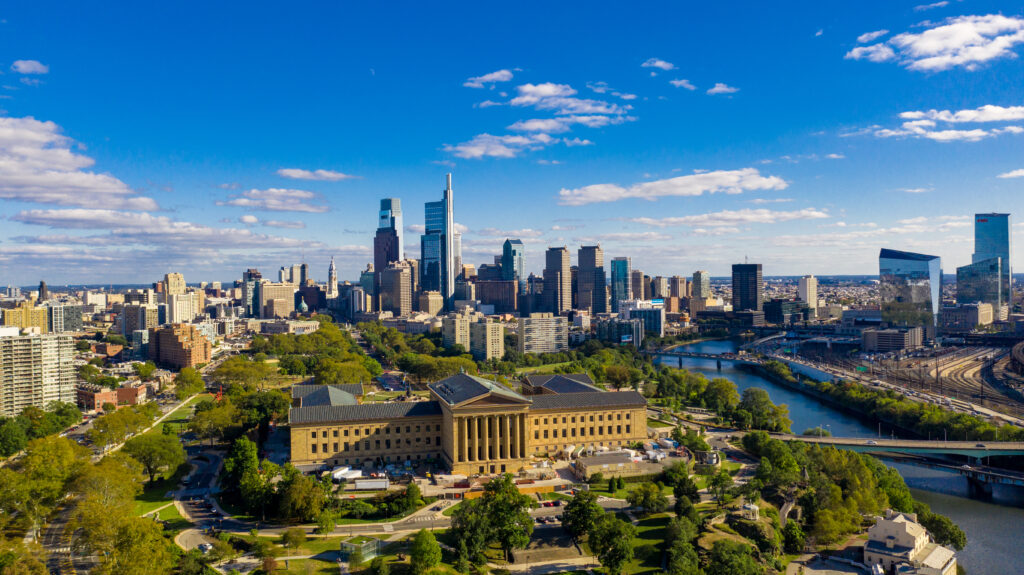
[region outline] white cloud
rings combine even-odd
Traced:
[[[774,198],[770,199],[764,198],[757,198],[750,200],[750,203],[757,205],[761,205],[777,203],[788,203],[794,201],[792,198]]]
[[[596,184],[574,189],[562,189],[559,193],[559,204],[576,206],[600,202],[608,202],[631,198],[654,200],[660,197],[689,197],[717,193],[737,194],[752,190],[784,190],[788,185],[787,181],[774,176],[763,176],[754,168],[745,168],[740,170],[707,172],[661,180],[633,184],[627,188],[614,184]]]
[[[508,130],[517,131],[555,133],[561,133],[569,130],[573,124],[580,124],[593,129],[634,120],[634,118],[627,116],[581,115],[579,116],[568,116],[546,119],[535,119],[520,121],[508,126]]]
[[[839,153],[831,153],[826,155],[826,158],[831,159],[844,159],[846,155]]]
[[[706,226],[710,227],[729,226],[736,226],[746,224],[771,224],[798,220],[821,219],[830,218],[829,214],[825,211],[813,208],[791,211],[775,211],[763,208],[759,209],[725,210],[712,213],[695,215],[663,218],[627,218],[627,221],[658,227],[681,226]]]
[[[1024,134],[1024,127],[1012,125],[986,129],[981,128],[963,129],[935,129],[939,122],[951,124],[1005,122],[1024,119],[1024,106],[1014,106],[1006,107],[991,105],[986,105],[975,109],[967,109],[954,112],[949,110],[910,111],[901,113],[899,117],[904,120],[900,128],[882,128],[875,126],[849,135],[871,133],[880,138],[904,137],[923,138],[941,142],[953,142],[957,141],[974,142],[1004,134]]]
[[[927,22],[920,24],[928,28],[919,34],[907,32],[894,36],[884,43],[855,48],[846,54],[846,59],[865,59],[876,62],[895,60],[908,69],[920,71],[940,71],[958,67],[973,71],[982,64],[996,59],[1017,57],[1013,47],[1024,42],[1024,18],[991,14],[980,16],[962,16],[949,18],[939,23]]]
[[[567,147],[586,146],[595,145],[592,141],[586,139],[576,138],[570,139],[564,139],[563,142]]]
[[[545,133],[538,133],[523,135],[509,135],[497,136],[485,133],[477,135],[469,141],[453,145],[445,144],[443,150],[458,157],[468,159],[478,159],[487,157],[506,158],[513,158],[525,151],[535,151],[558,142],[558,138],[553,138]]]
[[[650,58],[641,64],[642,67],[648,68],[652,67],[667,71],[674,69],[675,67],[672,63],[656,58]]]
[[[611,103],[598,100],[572,97],[578,92],[567,84],[543,83],[541,84],[525,84],[517,87],[518,95],[509,101],[510,106],[523,107],[532,107],[538,110],[550,110],[559,115],[580,114],[625,114],[631,106]]]
[[[947,110],[910,111],[901,113],[900,118],[910,120],[924,119],[952,123],[969,123],[998,122],[1024,120],[1024,106],[1013,106],[1005,107],[993,105],[985,105],[978,108],[961,110],[954,112]]]
[[[336,171],[322,169],[310,170],[291,168],[282,168],[277,170],[277,174],[285,178],[294,179],[320,181],[338,181],[355,178],[355,176]]]
[[[997,177],[1006,179],[1009,178],[1019,178],[1024,177],[1024,169],[1018,169],[998,175]]]
[[[536,161],[540,165],[559,165],[563,162],[556,160],[540,159]]]
[[[507,230],[495,228],[484,228],[474,232],[480,235],[490,237],[523,238],[536,238],[545,235],[543,231],[530,228],[516,229]]]
[[[668,241],[674,239],[671,235],[662,233],[652,232],[615,232],[582,237],[573,238],[573,242],[580,243],[619,242],[641,242]]]
[[[259,219],[255,215],[247,214],[238,218],[238,222],[245,224],[250,225],[259,223]]]
[[[415,234],[421,234],[425,233],[425,226],[421,224],[411,224],[405,226],[405,231]]]
[[[691,91],[696,90],[696,86],[686,79],[676,79],[674,80],[670,80],[670,84],[676,87],[684,88]]]
[[[59,126],[52,122],[39,121],[32,117],[17,118],[0,117],[0,199],[71,206],[100,205],[113,208],[148,210],[158,209],[157,203],[151,198],[139,196],[123,182],[114,176],[85,170],[94,164],[94,159],[72,152],[77,143],[61,134]]]
[[[15,60],[11,66],[11,70],[17,73],[24,74],[45,74],[49,73],[49,67],[36,60]]]
[[[823,35],[824,31],[823,29],[818,29],[815,34],[815,37],[819,37]]]
[[[734,87],[729,86],[723,83],[716,83],[713,87],[707,90],[707,94],[711,95],[722,94],[729,94],[734,93],[739,91],[739,89]]]
[[[477,88],[483,88],[487,84],[493,88],[494,84],[500,82],[505,82],[509,81],[513,78],[513,74],[510,70],[502,69],[497,71],[480,76],[467,79],[462,85],[466,87]]]
[[[875,40],[889,33],[889,30],[885,29],[876,31],[865,33],[857,37],[857,43],[867,43]]]
[[[216,202],[217,205],[226,206],[243,207],[252,209],[272,211],[289,211],[313,213],[326,212],[330,209],[326,205],[309,203],[319,197],[315,192],[293,189],[270,188],[265,190],[255,189],[248,190],[239,195],[233,196],[229,200]]]
[[[290,229],[304,229],[307,225],[301,221],[268,220],[263,222],[264,226],[277,228]]]
[[[905,188],[898,190],[906,193],[918,194],[919,193],[926,193],[932,191],[932,188],[927,188],[920,187],[916,188]]]
[[[940,1],[928,4],[915,6],[914,11],[920,12],[943,7],[948,6],[949,2],[945,0]]]

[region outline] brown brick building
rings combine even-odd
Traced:
[[[179,369],[186,367],[195,367],[209,362],[212,354],[212,344],[195,326],[188,324],[172,324],[167,326],[150,330],[149,341],[149,358],[158,364]]]

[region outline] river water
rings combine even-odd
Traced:
[[[958,560],[970,574],[1018,574],[1024,572],[1024,489],[996,485],[991,503],[968,498],[966,480],[956,474],[913,466],[887,462],[901,473],[916,499],[928,504],[936,512],[948,516],[966,532],[968,543],[964,550],[958,553]],[[788,404],[793,432],[800,433],[806,429],[821,426],[840,437],[865,437],[888,436],[892,431],[822,404],[813,398],[775,384],[755,374],[737,369],[732,362],[722,360],[720,371],[715,360],[692,358],[680,358],[661,355],[657,360],[664,364],[702,373],[708,378],[723,377],[734,382],[741,392],[748,387],[759,387],[767,390],[774,404]],[[729,340],[713,340],[688,345],[678,349],[699,353],[717,354],[737,350],[736,342]]]

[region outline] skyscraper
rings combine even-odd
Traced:
[[[544,285],[543,297],[546,310],[556,315],[571,309],[571,271],[570,254],[566,247],[552,247],[547,250],[545,256],[545,267],[543,271]]]
[[[732,269],[732,305],[734,311],[752,310],[763,311],[763,281],[761,264],[733,264]]]
[[[455,272],[454,261],[455,255],[453,200],[453,191],[451,185],[451,173],[446,177],[446,186],[441,201],[425,203],[425,232],[421,237],[421,288],[426,291],[439,291],[445,299],[447,309],[451,306],[455,280]]]
[[[692,297],[695,299],[705,299],[711,297],[710,278],[710,274],[706,271],[700,270],[702,271],[695,271],[692,276]]]
[[[41,280],[39,286],[39,291],[38,301],[41,302],[45,301],[49,299],[49,293],[48,288],[46,282]]]
[[[180,294],[184,294],[186,286],[182,273],[169,273],[164,275],[163,286],[164,296]]]
[[[808,275],[800,278],[798,286],[798,296],[800,300],[806,303],[812,308],[816,308],[818,300],[817,291],[818,283],[816,278],[812,275]]]
[[[996,258],[1000,258],[999,273],[1000,306],[1010,306],[1012,293],[1012,239],[1010,214],[1002,213],[975,214],[975,248],[972,258],[972,265]],[[997,310],[997,317],[1005,318],[1005,310]],[[993,263],[988,263],[990,269]]]
[[[379,274],[391,264],[402,260],[402,230],[399,226],[402,220],[400,200],[392,198],[381,199],[379,215],[379,225],[374,238],[374,268]]]
[[[503,250],[501,260],[501,268],[502,280],[508,281],[513,280],[518,283],[518,289],[519,293],[526,293],[525,254],[525,249],[522,241],[518,239],[506,239],[503,245]]]
[[[879,261],[880,298],[882,321],[894,326],[932,326],[936,325],[940,302],[941,260],[936,256],[886,249],[880,250]]]
[[[407,262],[395,262],[380,272],[380,284],[379,288],[380,306],[380,311],[390,311],[396,317],[409,315],[412,311],[413,292],[412,287],[411,268]]]
[[[14,417],[20,414],[25,407],[32,406],[44,408],[53,401],[75,403],[76,368],[74,363],[75,349],[74,341],[70,335],[19,335],[0,332],[0,365],[5,368],[0,370],[0,417]]]
[[[1001,266],[1003,258],[995,257],[960,267],[956,268],[956,300],[958,304],[987,303],[992,305],[994,315],[998,318],[1004,304],[1008,303],[1002,299],[1003,295],[1002,284],[1003,276]]]
[[[604,260],[603,250],[599,244],[595,246],[581,246],[578,251],[577,294],[577,309],[589,310],[593,313],[607,313],[607,301],[606,278],[603,264]]]
[[[327,291],[327,299],[334,299],[338,297],[338,284],[336,268],[334,257],[332,255],[329,268]]]
[[[617,257],[612,259],[611,264],[611,312],[619,312],[620,302],[626,300],[632,299],[631,280],[631,271],[630,258],[626,257]]]
[[[646,292],[649,292],[649,285],[645,288],[644,274],[641,270],[633,269],[630,275],[630,287],[633,299],[650,299],[645,297]]]
[[[259,303],[257,299],[257,286],[262,279],[261,273],[257,269],[251,268],[243,273],[242,284],[242,305],[245,310],[246,317],[259,317],[260,313],[259,308]]]
[[[689,296],[687,279],[677,275],[678,276],[672,276],[669,280],[669,297],[683,298]]]

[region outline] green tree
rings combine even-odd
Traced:
[[[699,492],[697,484],[689,477],[680,480],[673,488],[673,494],[677,500],[683,497],[690,499],[691,501],[699,498]]]
[[[8,418],[0,422],[0,457],[8,457],[24,449],[28,442],[28,438],[24,428],[15,418]]]
[[[484,552],[491,539],[491,525],[482,498],[464,501],[457,506],[452,516],[452,532],[456,540],[465,545],[465,554],[468,561],[478,564],[484,562]]]
[[[156,369],[156,365],[151,361],[147,361],[144,363],[137,362],[132,365],[135,374],[143,381],[147,381],[151,379]]]
[[[501,546],[507,559],[512,549],[525,548],[533,531],[533,521],[529,513],[531,502],[530,498],[519,491],[510,474],[504,474],[489,481],[481,498],[491,529],[492,538]]]
[[[205,386],[203,379],[196,369],[189,367],[184,367],[176,376],[174,381],[175,385],[175,392],[176,396],[179,400],[183,400],[203,390]]]
[[[431,531],[424,529],[418,532],[414,538],[410,553],[410,561],[412,572],[416,575],[420,575],[439,564],[441,560],[441,549],[436,539]]]
[[[692,523],[699,526],[701,522],[699,513],[689,497],[684,495],[682,496],[677,496],[674,505],[674,512],[677,517],[685,517]]]
[[[283,545],[292,549],[296,549],[306,542],[306,534],[304,530],[300,528],[291,528],[282,533],[281,537]]]
[[[668,546],[667,556],[667,571],[669,575],[700,575],[699,559],[693,544],[681,540],[677,540]]]
[[[792,520],[788,520],[783,530],[784,552],[791,554],[797,554],[803,552],[806,540],[806,536],[798,523]]]
[[[578,491],[567,504],[564,511],[562,524],[564,529],[578,541],[591,532],[597,522],[604,513],[603,509],[597,504],[597,495],[589,491]]]
[[[317,533],[322,534],[329,534],[336,528],[336,518],[333,512],[329,510],[323,510],[317,518]]]
[[[243,476],[247,471],[257,469],[259,465],[258,449],[255,443],[243,436],[235,440],[228,455],[224,458],[223,469],[220,482],[224,487],[233,489],[239,486]]]
[[[725,497],[729,490],[733,484],[732,476],[727,472],[723,470],[712,476],[709,485],[710,489],[714,494],[720,508],[724,503]]]
[[[376,557],[371,563],[371,569],[375,575],[390,575],[390,568],[388,563],[385,557]]]
[[[754,550],[751,546],[728,540],[717,540],[713,545],[710,555],[710,561],[705,571],[706,575],[760,575],[764,574],[764,569],[758,562],[754,555]]]
[[[739,396],[736,385],[732,382],[723,378],[715,378],[709,382],[704,392],[703,397],[704,405],[709,409],[721,415],[726,416],[732,412],[739,403]]]
[[[642,508],[644,516],[664,511],[668,506],[668,501],[660,486],[653,483],[648,482],[636,486],[627,496],[627,500],[631,506]]]
[[[172,471],[185,462],[185,452],[177,436],[158,434],[145,434],[133,438],[125,444],[123,450],[142,464],[148,476],[151,483],[156,481],[157,474],[162,470]]]
[[[938,544],[951,546],[957,550],[962,550],[967,542],[965,533],[947,517],[932,512],[927,504],[915,502],[914,507],[915,512],[921,525],[925,527]]]
[[[619,575],[624,565],[633,558],[633,551],[632,540],[635,536],[636,530],[632,524],[625,522],[611,514],[605,514],[597,523],[589,537],[589,545],[596,555],[601,565],[605,567],[608,575]]]

